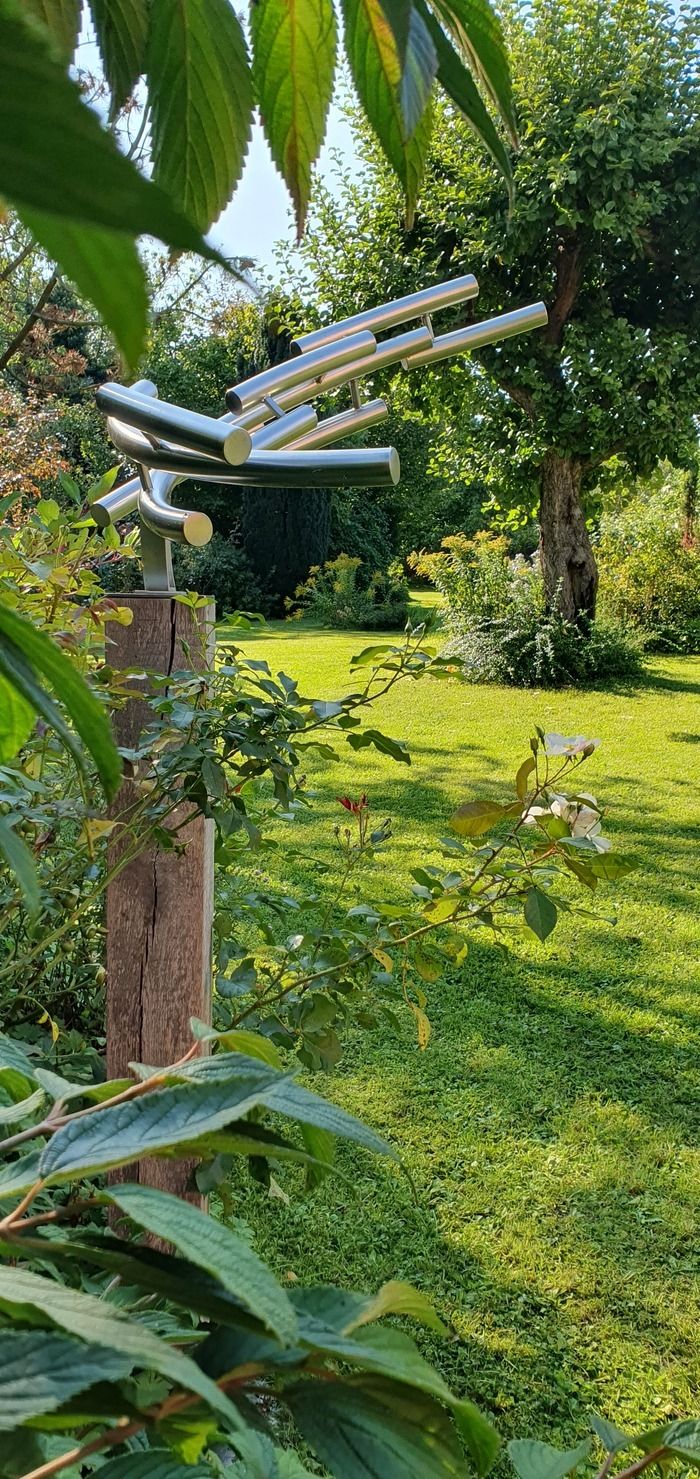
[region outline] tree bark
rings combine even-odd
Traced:
[[[595,615],[598,578],[596,563],[580,500],[582,469],[575,459],[550,450],[545,455],[541,472],[540,499],[540,553],[546,597],[549,609],[557,609],[568,619],[579,623],[592,620]]]

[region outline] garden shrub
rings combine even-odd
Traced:
[[[334,489],[331,505],[331,516],[329,557],[333,559],[342,553],[360,558],[368,574],[375,570],[387,568],[393,554],[390,517],[384,503],[368,489]]]
[[[408,613],[409,591],[408,585],[400,570],[375,571],[369,578],[363,577],[362,559],[342,553],[336,559],[312,568],[306,581],[297,588],[295,601],[290,603],[296,615],[306,614],[319,624],[344,629],[396,629],[405,625]]]
[[[538,558],[510,557],[507,538],[485,531],[470,539],[460,534],[444,540],[441,552],[413,554],[410,562],[417,573],[429,577],[445,599],[450,654],[460,656],[466,676],[473,682],[494,682],[517,686],[563,686],[639,676],[643,644],[611,616],[580,626],[547,607]]]
[[[605,614],[642,631],[648,649],[653,651],[700,652],[700,546],[684,527],[682,474],[666,471],[660,486],[646,485],[621,509],[607,513],[602,517],[597,554],[601,576],[600,605]]]
[[[244,550],[229,538],[215,532],[209,544],[199,549],[182,546],[174,548],[174,572],[179,587],[197,591],[214,599],[219,618],[235,610],[241,610],[266,613],[268,603]]]

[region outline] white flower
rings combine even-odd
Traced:
[[[545,752],[551,756],[571,756],[579,754],[590,754],[600,743],[600,739],[589,739],[585,736],[581,735],[567,737],[558,733],[547,733],[544,737]]]
[[[557,817],[566,824],[570,831],[570,837],[577,839],[584,839],[592,843],[598,852],[605,852],[611,849],[612,843],[601,835],[600,811],[595,797],[584,792],[574,799],[562,794],[554,793],[549,806],[531,806],[523,815],[522,821],[526,825],[536,825],[540,818],[550,815]]]

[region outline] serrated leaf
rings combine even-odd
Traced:
[[[82,99],[78,85],[65,72],[38,31],[26,21],[15,0],[0,0],[0,192],[21,210],[33,210],[133,235],[152,234],[174,247],[198,252],[219,261],[219,254],[207,246],[198,230],[177,210],[163,190],[142,175],[119,150],[114,139],[101,126],[97,115]]]
[[[507,50],[500,21],[489,0],[431,0],[432,8],[453,37],[458,47],[496,106],[514,144],[518,142],[518,135]]]
[[[337,1479],[424,1479],[453,1479],[464,1472],[463,1458],[454,1428],[445,1409],[428,1396],[381,1379],[357,1379],[352,1382],[324,1383],[322,1401],[317,1382],[302,1382],[284,1391],[284,1398],[305,1440],[319,1459]]]
[[[110,118],[114,119],[133,92],[135,85],[145,66],[148,25],[148,8],[145,0],[88,0],[104,70],[111,96]]]
[[[411,226],[424,172],[432,124],[432,109],[429,102],[413,132],[407,133],[401,97],[402,75],[401,59],[394,33],[379,0],[343,0],[346,50],[353,78],[361,103],[387,157],[402,183],[406,200],[407,225]]]
[[[153,0],[147,62],[149,104],[151,109],[154,177],[182,211],[204,231],[216,220],[230,200],[242,170],[251,131],[252,89],[245,40],[240,23],[230,0]]]
[[[460,836],[476,837],[488,831],[505,816],[509,814],[509,808],[495,802],[479,800],[463,804],[454,812],[450,819],[450,824],[455,832]]]
[[[134,372],[142,351],[148,320],[148,296],[144,270],[133,239],[122,232],[113,232],[34,211],[20,210],[18,214],[51,259],[97,309],[124,357],[128,372]]]
[[[56,710],[35,680],[35,669],[60,697],[81,739],[93,758],[105,792],[111,800],[121,781],[121,762],[113,740],[109,721],[104,709],[87,684],[68,659],[45,634],[0,602],[0,668],[20,690],[22,694],[53,727],[57,727],[61,740],[80,758],[80,749],[62,721],[56,724]]]
[[[0,854],[16,880],[30,917],[35,918],[40,911],[41,898],[38,878],[32,854],[22,838],[4,818],[0,817]]]
[[[558,914],[556,906],[548,896],[540,888],[533,887],[527,891],[524,903],[524,916],[526,922],[540,940],[544,942],[556,925]]]
[[[508,1445],[508,1453],[519,1479],[561,1479],[575,1471],[588,1455],[591,1447],[591,1439],[586,1439],[575,1449],[567,1451],[560,1451],[545,1443],[528,1439],[511,1441]]]
[[[221,1413],[238,1428],[240,1423],[236,1408],[190,1359],[123,1313],[96,1297],[64,1286],[24,1268],[0,1267],[0,1308],[10,1313],[30,1309],[71,1334],[107,1350],[130,1358],[131,1364],[154,1370],[202,1397],[212,1409]]]
[[[54,1411],[65,1402],[100,1381],[118,1381],[128,1376],[134,1363],[131,1357],[49,1331],[6,1331],[0,1332],[0,1429],[8,1431],[31,1419]]]
[[[323,143],[335,72],[337,39],[335,15],[331,0],[267,0],[251,5],[252,71],[256,97],[264,130],[274,162],[282,175],[293,199],[299,237],[303,231],[311,188],[311,170]]]
[[[45,28],[50,36],[56,52],[65,63],[72,60],[79,33],[82,0],[24,0],[25,7]]]
[[[434,44],[424,17],[416,5],[405,0],[381,0],[381,7],[391,27],[396,45],[401,71],[399,93],[406,137],[410,137],[418,125],[427,105],[437,68],[437,57]]]
[[[415,0],[432,38],[437,57],[437,76],[441,86],[460,111],[489,152],[503,174],[512,194],[512,171],[509,156],[472,76],[458,55],[439,23],[428,9],[423,0]]]
[[[297,1335],[296,1317],[287,1295],[247,1242],[230,1229],[208,1216],[193,1204],[146,1186],[126,1184],[110,1189],[108,1196],[120,1209],[149,1232],[173,1245],[182,1255],[214,1277],[284,1344],[291,1344]]]
[[[147,1452],[126,1454],[110,1460],[99,1469],[101,1479],[212,1479],[212,1468],[207,1464],[184,1464],[171,1450],[155,1449]]]

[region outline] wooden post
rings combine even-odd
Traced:
[[[110,1078],[125,1076],[132,1060],[159,1067],[175,1061],[192,1047],[190,1017],[211,1021],[211,935],[213,904],[213,822],[197,816],[178,834],[187,849],[180,855],[149,846],[108,885],[106,902],[107,1036],[107,1071]],[[118,598],[134,612],[131,626],[110,626],[113,644],[108,659],[113,668],[148,669],[165,675],[182,668],[204,669],[212,662],[215,607],[212,603],[195,612],[168,596],[140,593]],[[191,1185],[193,1162],[149,1159],[129,1167],[127,1177],[202,1203]],[[152,714],[146,703],[136,698],[114,716],[119,744],[132,748]],[[125,781],[114,804],[114,814],[122,813],[134,794],[134,782]],[[109,865],[113,866],[125,844],[117,835],[110,850]],[[174,813],[172,822],[182,821],[182,811]],[[187,657],[183,652],[183,640],[190,645]]]

